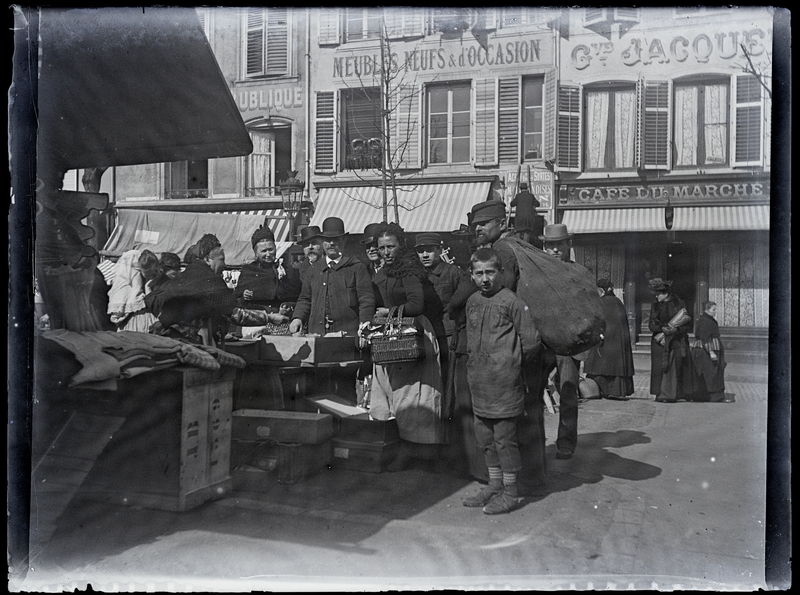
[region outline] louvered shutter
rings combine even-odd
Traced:
[[[637,86],[639,97],[639,140],[637,145],[639,149],[639,166],[643,169],[670,169],[671,159],[671,81],[640,81]]]
[[[327,9],[323,8],[318,10],[317,15],[319,26],[319,45],[334,45],[340,43],[340,14],[339,9]]]
[[[581,171],[582,162],[581,157],[582,98],[582,88],[578,86],[559,86],[557,95],[558,99],[557,135],[557,164],[559,169],[567,171]]]
[[[403,10],[398,8],[384,8],[383,11],[384,20],[386,28],[386,32],[388,39],[399,39],[404,36],[403,23],[405,15]]]
[[[521,127],[520,123],[521,89],[521,82],[519,77],[506,77],[498,80],[499,91],[498,128],[499,132],[498,145],[499,161],[504,162],[520,163],[520,157]]]
[[[508,27],[515,26],[523,24],[523,13],[521,7],[507,7],[502,9],[502,27]]]
[[[479,8],[477,16],[476,23],[478,30],[486,31],[489,30],[494,30],[498,28],[499,17],[497,8]]]
[[[337,92],[317,92],[316,99],[315,150],[315,171],[322,173],[332,173],[336,171],[336,160],[337,156],[336,145],[336,126]]]
[[[266,60],[266,74],[287,74],[289,54],[288,49],[288,10],[284,8],[269,8],[267,11],[267,26],[266,31],[267,35],[266,48],[267,59]]]
[[[497,96],[498,92],[498,81],[494,78],[486,78],[484,79],[473,79],[472,84],[473,111],[475,122],[473,139],[474,147],[472,153],[475,157],[474,165],[485,166],[498,165],[497,122],[498,116],[497,112],[498,104]]]
[[[264,8],[248,8],[246,14],[246,76],[256,76],[264,74]]]
[[[639,8],[614,8],[614,21],[618,22],[622,22],[635,23],[639,22]]]
[[[544,81],[543,130],[543,156],[545,161],[555,162],[556,158],[556,132],[557,110],[557,74],[555,69],[551,69],[545,73]]]
[[[597,24],[606,21],[606,8],[584,8],[584,26],[588,26]]]
[[[422,126],[421,107],[422,86],[414,84],[406,84],[405,86],[394,89],[389,99],[390,137],[393,143],[390,148],[393,167],[397,169],[417,169],[421,167],[421,130]]]
[[[733,166],[763,165],[762,134],[762,124],[763,96],[762,87],[756,76],[747,74],[733,76],[733,90],[731,95],[733,99],[732,120],[732,144]]]
[[[406,37],[418,37],[424,35],[425,15],[423,8],[402,8],[403,20],[403,35]]]

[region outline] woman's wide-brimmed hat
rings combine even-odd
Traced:
[[[363,233],[364,237],[360,242],[360,243],[365,245],[375,243],[377,239],[376,235],[381,226],[381,223],[369,223],[365,228]]]
[[[300,229],[300,239],[295,243],[302,245],[306,244],[310,240],[314,238],[319,236],[321,233],[319,226],[308,226]]]
[[[572,238],[573,234],[569,234],[566,224],[561,223],[559,224],[551,224],[544,227],[544,235],[538,236],[539,240],[546,242],[558,242]]]
[[[664,280],[660,278],[653,278],[648,281],[649,289],[653,291],[659,292],[664,291],[669,291],[673,281]]]
[[[345,229],[343,220],[337,217],[328,217],[323,221],[321,233],[319,235],[324,238],[333,238],[348,235]]]

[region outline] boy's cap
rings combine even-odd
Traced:
[[[494,200],[489,200],[477,204],[473,206],[471,211],[472,217],[472,223],[480,223],[496,219],[505,219],[506,215],[506,209],[504,201]]]
[[[431,232],[426,232],[424,233],[420,233],[416,235],[415,247],[424,246],[441,246],[442,239],[439,233]]]

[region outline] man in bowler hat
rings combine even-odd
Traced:
[[[541,205],[534,195],[529,191],[527,182],[521,182],[519,186],[520,191],[516,195],[511,202],[511,206],[515,208],[514,225],[514,229],[520,239],[541,248],[541,244],[537,237],[541,230],[541,223],[543,219],[535,210]]]
[[[302,277],[312,264],[324,255],[322,244],[322,240],[320,236],[321,230],[318,226],[307,226],[300,230],[301,238],[295,243],[302,247],[305,257],[303,261],[297,267]]]
[[[367,260],[367,267],[371,277],[382,267],[383,263],[377,248],[377,234],[381,224],[377,223],[370,223],[364,228],[363,238],[360,242],[364,247]]]
[[[306,324],[308,333],[320,335],[339,331],[355,336],[360,326],[370,322],[375,312],[375,299],[370,275],[364,263],[357,259],[343,254],[348,234],[341,219],[336,217],[329,217],[323,221],[320,233],[324,255],[311,265],[303,278],[303,286],[294,311],[294,317],[290,324],[290,331],[294,334],[300,334]]]

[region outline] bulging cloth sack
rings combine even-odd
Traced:
[[[514,237],[503,238],[513,250],[518,262],[519,276],[516,293],[530,308],[542,341],[550,350],[559,355],[574,355],[584,352],[599,343],[606,326],[602,302],[593,279],[586,269],[573,263],[566,263]]]

